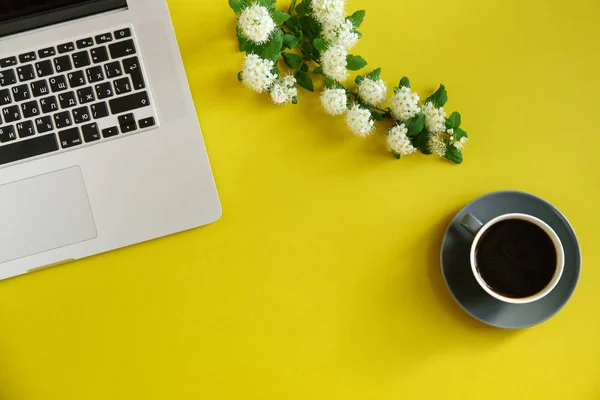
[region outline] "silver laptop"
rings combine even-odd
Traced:
[[[221,209],[188,84],[165,0],[0,0],[0,280],[214,222],[220,217]]]

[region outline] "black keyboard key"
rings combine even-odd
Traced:
[[[78,105],[77,104],[75,92],[71,91],[68,92],[66,92],[59,94],[58,99],[59,97],[59,102],[62,109],[64,109]]]
[[[88,81],[91,83],[95,83],[104,80],[104,75],[103,70],[101,66],[96,66],[89,68],[86,70]]]
[[[51,88],[54,93],[66,90],[68,88],[66,79],[64,75],[58,75],[60,76],[56,76],[49,79],[50,85]]]
[[[72,110],[73,117],[76,124],[79,124],[91,121],[91,116],[88,107],[82,107]]]
[[[105,99],[113,96],[113,92],[111,83],[109,82],[104,82],[106,83],[102,83],[95,86],[96,94],[98,99]]]
[[[114,36],[116,40],[122,39],[131,36],[131,32],[130,28],[123,28],[125,29],[121,29],[114,32]]]
[[[79,101],[80,104],[86,104],[95,101],[95,99],[94,92],[92,87],[87,87],[77,90],[77,94]]]
[[[14,100],[17,102],[23,101],[31,98],[31,94],[28,85],[24,84],[24,85],[15,86],[11,88]]]
[[[10,126],[6,126],[0,127],[0,143],[4,143],[15,140],[17,138],[14,127],[11,124]],[[2,160],[0,158],[0,164]]]
[[[122,133],[126,133],[131,132],[137,130],[137,125],[134,121],[134,123],[126,125],[120,125],[120,128]]]
[[[132,39],[128,39],[111,44],[109,47],[111,58],[115,59],[130,56],[136,53],[135,45]]]
[[[38,133],[40,134],[52,131],[54,128],[52,121],[52,117],[50,116],[45,116],[35,119],[35,125]]]
[[[71,41],[70,43],[66,43],[58,46],[57,47],[59,53],[62,54],[75,50],[75,47],[73,43]]]
[[[146,87],[145,82],[139,62],[138,57],[131,57],[133,58],[124,59],[123,62],[124,70],[126,74],[129,74],[132,81],[133,87],[136,90],[142,89]]]
[[[60,144],[63,149],[68,148],[79,145],[83,143],[79,133],[79,129],[76,127],[58,132]]]
[[[155,119],[154,117],[150,117],[148,118],[142,119],[139,121],[139,125],[140,129],[142,129],[154,126],[156,124]]]
[[[103,47],[98,47],[90,50],[92,58],[92,59],[95,64],[107,61],[109,59],[108,52],[105,46],[101,46]]]
[[[112,34],[110,33],[104,33],[106,34],[99,35],[95,37],[96,43],[99,44],[106,43],[112,41]]]
[[[35,133],[34,126],[32,121],[26,121],[16,124],[16,128],[19,136],[20,138],[24,138],[35,135]]]
[[[49,135],[40,136],[32,139],[21,141],[5,146],[0,146],[0,164],[6,164],[56,151],[59,149],[55,134],[47,134]]]
[[[136,109],[145,107],[150,105],[150,101],[147,92],[138,92],[133,94],[116,98],[109,101],[109,103],[112,114],[119,114],[124,112],[128,112]]]
[[[96,119],[107,117],[109,114],[108,108],[106,102],[99,102],[101,103],[96,103],[90,106],[93,118]]]
[[[35,68],[37,71],[38,77],[45,77],[54,74],[54,69],[51,61],[49,60],[45,60],[43,61],[38,62],[35,64]]]
[[[0,60],[0,68],[6,68],[10,66],[15,66],[17,63],[17,58],[13,56],[14,57],[9,57],[1,59]]]
[[[19,78],[20,81],[22,82],[34,79],[36,78],[34,67],[31,65],[25,65],[17,68],[17,74]]]
[[[81,126],[81,131],[84,139],[86,143],[87,143],[99,140],[101,138],[97,123],[92,123],[85,125]]]
[[[23,54],[19,55],[19,61],[22,63],[27,63],[33,61],[37,59],[36,53],[34,52],[30,52]]]
[[[74,88],[82,86],[86,84],[86,81],[85,76],[83,71],[75,71],[67,74],[67,78],[69,82],[69,87]]]
[[[12,101],[10,94],[10,90],[8,89],[2,89],[4,90],[0,90],[0,106],[3,106],[11,103]]]
[[[59,129],[67,127],[72,125],[72,120],[69,112],[68,111],[64,111],[56,114],[52,117],[54,118],[54,123],[57,129]]]
[[[42,49],[38,51],[38,54],[39,58],[45,58],[53,56],[56,54],[56,51],[54,47],[50,47],[48,48]]]
[[[125,114],[118,117],[119,126],[120,125],[126,125],[130,124],[135,123],[135,117],[133,113],[128,113],[130,114]]]
[[[60,73],[68,71],[72,69],[72,67],[71,58],[68,55],[64,56],[58,57],[54,59],[54,63],[56,71]]]
[[[50,96],[39,100],[41,101],[40,102],[41,108],[44,114],[45,113],[50,113],[56,111],[59,109],[57,100],[55,96]]]
[[[31,85],[31,90],[34,96],[34,97],[38,97],[46,95],[49,93],[49,88],[46,80],[38,80],[40,81],[32,82]]]
[[[39,106],[36,100],[33,100],[33,101],[22,103],[21,106],[24,118],[31,118],[39,116],[41,114]]]
[[[13,69],[9,69],[9,70],[0,71],[0,86],[6,86],[11,85],[16,83],[16,75],[14,70]]]
[[[115,93],[118,95],[124,94],[132,91],[131,84],[130,86],[129,78],[125,77],[124,78],[118,79],[113,82],[115,90]]]
[[[106,77],[109,79],[117,77],[122,75],[123,73],[123,69],[122,71],[121,64],[117,61],[106,64],[104,67],[106,73]]]
[[[90,37],[91,38],[87,38],[76,41],[77,48],[80,49],[91,47],[94,45],[94,42],[92,38]]]
[[[9,123],[17,121],[21,118],[20,109],[18,105],[13,105],[15,106],[10,106],[3,109],[2,111],[2,115],[4,118],[5,123]]]
[[[102,130],[102,136],[105,138],[116,136],[119,134],[119,131],[117,127],[111,127]]]
[[[75,68],[80,68],[85,67],[91,64],[90,58],[88,52],[86,51],[82,51],[73,54],[72,57]]]

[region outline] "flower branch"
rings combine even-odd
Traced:
[[[298,86],[312,92],[316,91],[313,76],[325,79],[320,98],[324,111],[331,116],[344,116],[350,131],[361,138],[374,134],[376,121],[391,121],[392,125],[389,129],[386,137],[391,153],[398,159],[420,151],[424,154],[432,154],[459,164],[463,161],[462,150],[467,141],[467,134],[461,127],[461,115],[455,111],[448,118],[444,108],[448,99],[447,91],[443,85],[422,103],[419,94],[412,91],[409,79],[404,77],[394,89],[394,95],[388,100],[387,85],[381,78],[382,69],[378,68],[367,74],[358,75],[354,82],[356,89],[345,86],[350,71],[362,71],[368,64],[363,57],[349,53],[363,35],[358,30],[367,14],[363,9],[346,17],[344,0],[292,0],[287,12],[276,8],[275,0],[229,0],[229,4],[238,17],[237,35],[240,50],[246,54],[238,79],[247,87],[259,93],[269,93],[273,102],[279,105],[296,104],[298,100]],[[280,67],[289,69],[288,73],[282,74]]]

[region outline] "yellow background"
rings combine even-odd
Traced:
[[[405,74],[424,98],[443,82],[449,91],[448,111],[459,110],[470,138],[462,167],[420,155],[398,162],[385,151],[382,127],[372,139],[360,140],[347,133],[342,120],[329,118],[320,110],[316,94],[301,92],[300,105],[283,109],[270,105],[268,98],[247,91],[235,80],[242,57],[236,49],[234,16],[224,1],[168,0],[224,208],[223,218],[214,225],[0,283],[0,400],[187,399],[333,400],[374,399],[600,399],[599,183],[600,167],[599,95],[600,3],[596,0],[350,1],[348,10],[367,8],[362,40],[353,53],[363,55],[393,85]],[[520,189],[540,195],[562,210],[578,231],[584,258],[582,279],[573,299],[559,315],[541,326],[521,331],[494,330],[470,318],[453,302],[440,277],[438,255],[445,225],[464,204],[483,193],[501,189]]]

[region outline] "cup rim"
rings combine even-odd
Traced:
[[[490,295],[501,301],[514,304],[527,304],[541,299],[547,295],[555,288],[559,281],[564,270],[564,249],[561,241],[557,234],[549,225],[539,218],[523,213],[508,213],[496,217],[484,224],[474,237],[471,247],[470,254],[470,260],[471,270],[479,286]],[[493,291],[484,281],[477,269],[476,258],[476,252],[477,246],[482,236],[494,225],[500,222],[509,219],[521,219],[535,224],[544,230],[552,240],[557,254],[557,264],[555,273],[549,284],[542,290],[534,295],[522,298],[512,298],[504,296]]]

